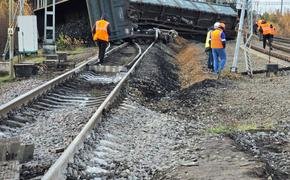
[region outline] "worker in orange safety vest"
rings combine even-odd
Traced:
[[[277,31],[276,33],[276,28],[271,24],[270,23],[271,33],[270,33],[271,35],[272,41],[275,34],[276,36]]]
[[[213,56],[211,47],[210,42],[210,35],[213,30],[217,28],[218,28],[219,24],[218,22],[216,23],[215,24],[216,27],[213,26],[208,29],[208,32],[206,37],[205,46],[205,51],[208,56],[208,62],[207,60],[208,70],[210,71],[214,71],[213,66],[214,68],[213,63]]]
[[[223,23],[219,23],[218,27],[213,31],[211,32],[210,37],[210,43],[211,45],[214,62],[214,73],[219,75],[224,68],[226,63],[226,49],[225,51],[226,45],[226,37],[224,32],[225,28],[225,24]],[[214,26],[216,27],[216,23]]]
[[[261,27],[261,26],[263,19],[259,19],[257,22],[257,29],[258,31]],[[260,32],[259,35],[259,40],[262,41],[262,36]]]
[[[93,40],[96,41],[99,48],[99,62],[96,63],[103,63],[104,58],[105,56],[105,52],[109,41],[110,31],[110,24],[107,20],[106,22],[106,16],[103,14],[100,20],[96,21],[96,22],[93,28]]]
[[[262,22],[259,30],[262,35],[263,33],[263,47],[265,50],[267,39],[268,41],[268,42],[270,50],[272,50],[272,38],[271,34],[272,30],[271,31],[270,23],[266,22],[266,20],[263,20]]]

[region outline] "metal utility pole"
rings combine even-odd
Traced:
[[[239,51],[242,38],[243,27],[245,14],[246,4],[247,6],[247,0],[243,0],[242,9],[242,13],[241,11],[239,26],[237,40],[236,44],[234,57],[233,62],[231,69],[231,72],[237,72],[237,67]]]
[[[244,54],[245,58],[246,70],[251,77],[253,76],[252,62],[250,54],[250,52],[249,52],[251,47],[253,35],[253,7],[252,0],[247,0],[247,23],[249,32],[248,33],[246,37],[247,37],[246,41],[244,45]]]
[[[23,16],[24,14],[24,0],[19,0],[20,9],[19,12],[19,16]]]
[[[283,15],[283,0],[281,0],[281,15]]]
[[[13,13],[14,5],[14,0],[9,0],[9,22],[8,33],[9,49],[10,68],[10,78],[14,78],[14,69],[13,65],[14,49],[14,34],[13,21],[13,17],[14,11]]]

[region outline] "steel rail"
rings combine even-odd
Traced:
[[[280,42],[290,44],[290,39],[289,38],[275,37],[274,35],[274,40],[278,42]]]
[[[272,43],[272,47],[278,50],[284,51],[285,52],[290,53],[290,48],[288,47],[286,47],[282,45],[276,43]]]
[[[27,104],[43,94],[47,92],[59,84],[71,78],[76,74],[85,69],[87,64],[96,60],[98,56],[93,56],[95,57],[90,58],[86,61],[82,63],[79,64],[79,66],[55,78],[43,84],[36,88],[31,90],[20,96],[0,106],[0,117],[8,116],[7,115],[8,113],[15,109]],[[128,45],[128,43],[125,43],[112,49],[105,54],[107,54],[111,53]]]
[[[290,62],[290,56],[286,56],[275,52],[266,50],[257,46],[252,45],[251,48],[252,49],[256,50],[257,51],[261,52],[265,54],[272,55],[270,56],[275,57],[277,58],[285,61]]]
[[[54,163],[43,177],[44,178],[41,179],[46,180],[65,179],[65,174],[67,166],[69,162],[69,161],[73,160],[74,155],[77,151],[82,145],[86,138],[94,127],[99,123],[102,116],[102,112],[108,108],[108,107],[114,103],[114,101],[120,94],[121,89],[127,80],[130,75],[135,71],[136,66],[138,66],[141,60],[149,50],[155,43],[155,40],[142,54],[141,49],[138,44],[136,44],[139,48],[139,55],[132,61],[136,61],[134,64],[122,79],[117,85],[111,92],[89,120],[78,135],[65,150],[58,160]]]

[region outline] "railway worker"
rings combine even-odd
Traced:
[[[209,28],[208,31],[205,44],[205,51],[208,56],[208,63],[207,61],[208,69],[209,71],[213,71],[213,56],[211,47],[210,42],[210,36],[211,32],[216,28],[213,26]],[[219,26],[219,24],[216,25]]]
[[[257,23],[258,27],[257,29],[259,30],[261,27],[261,26],[263,19],[259,19]],[[263,34],[259,33],[259,40],[262,41],[262,35]]]
[[[226,38],[224,30],[225,30],[225,24],[223,23],[219,23],[217,28],[213,31],[211,32],[210,39],[211,46],[213,55],[214,63],[214,73],[219,75],[224,68],[226,63],[226,49],[225,51],[226,45]],[[219,60],[220,58],[220,62]]]
[[[253,33],[257,35],[258,33],[258,26],[259,28],[258,22],[255,22],[254,26],[253,24]]]
[[[276,36],[276,28],[271,24],[270,23],[271,33],[270,32],[271,36],[272,42],[275,34]]]
[[[93,40],[96,41],[99,48],[99,63],[103,63],[104,58],[105,56],[105,52],[109,41],[110,31],[110,24],[107,20],[106,22],[106,16],[103,14],[100,20],[96,21],[96,22],[93,29]]]
[[[265,50],[266,46],[267,40],[268,42],[270,50],[272,50],[272,41],[271,30],[270,23],[269,23],[265,20],[263,20],[261,24],[261,26],[259,30],[262,35],[263,33],[263,47]]]

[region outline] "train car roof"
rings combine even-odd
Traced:
[[[224,14],[227,15],[235,16],[238,14],[230,6],[215,4],[211,4],[203,2],[194,2],[187,0],[129,0],[132,2],[142,3],[158,5],[163,6],[177,7],[178,8],[193,10],[198,11],[202,11],[210,13]]]

